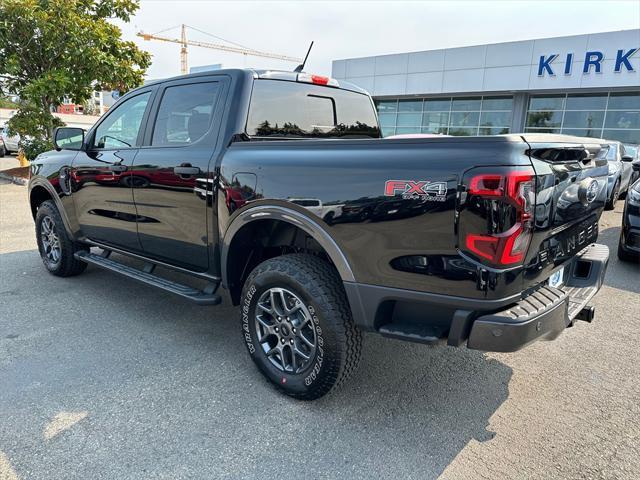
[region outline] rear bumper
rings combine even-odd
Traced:
[[[467,344],[469,348],[488,351],[509,352],[518,350],[536,340],[553,340],[577,319],[592,319],[593,311],[585,309],[588,303],[602,286],[609,258],[608,246],[592,244],[581,252],[574,260],[565,272],[564,285],[558,289],[545,285],[516,303],[500,311],[477,318],[472,325]]]
[[[449,346],[462,346],[466,341],[468,348],[487,351],[506,352],[516,351],[537,340],[552,340],[577,319],[592,320],[593,310],[588,309],[587,304],[598,291],[603,283],[609,257],[609,248],[603,245],[592,244],[575,256],[571,263],[565,266],[564,283],[560,289],[543,285],[523,298],[521,294],[496,300],[481,300],[346,282],[344,284],[355,323],[364,330],[377,332],[385,336],[408,341],[424,343],[446,342]]]

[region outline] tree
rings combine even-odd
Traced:
[[[13,109],[17,108],[17,103],[10,99],[10,98],[0,95],[0,108],[6,108]]]
[[[16,115],[9,122],[9,129],[24,138],[29,137],[50,148],[54,129],[62,123],[51,112],[68,96],[77,104],[85,103],[91,96],[94,89],[118,90],[124,92],[142,84],[145,72],[150,63],[150,54],[139,49],[133,42],[122,40],[120,28],[109,20],[119,20],[128,22],[139,6],[138,0],[0,0],[0,95],[15,94],[20,98]]]

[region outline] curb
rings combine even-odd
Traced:
[[[20,177],[13,176],[0,172],[0,178],[10,181],[15,184],[25,186],[28,184],[28,180]]]

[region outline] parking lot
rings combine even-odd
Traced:
[[[640,478],[640,347],[640,266],[620,263],[615,255],[623,202],[602,217],[600,240],[612,249],[606,284],[595,299],[596,319],[591,325],[581,322],[552,342],[539,342],[515,354],[487,354],[470,350],[408,344],[367,334],[360,370],[343,389],[309,404],[282,397],[263,380],[247,355],[240,334],[238,311],[226,300],[220,307],[198,307],[173,296],[90,266],[81,277],[62,279],[47,274],[38,256],[25,188],[0,180],[0,479],[318,478],[474,479],[479,478]]]

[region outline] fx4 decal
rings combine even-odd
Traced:
[[[435,182],[407,180],[387,180],[385,184],[385,196],[395,196],[399,194],[405,199],[417,199],[429,201],[445,201],[447,192],[447,182]]]

